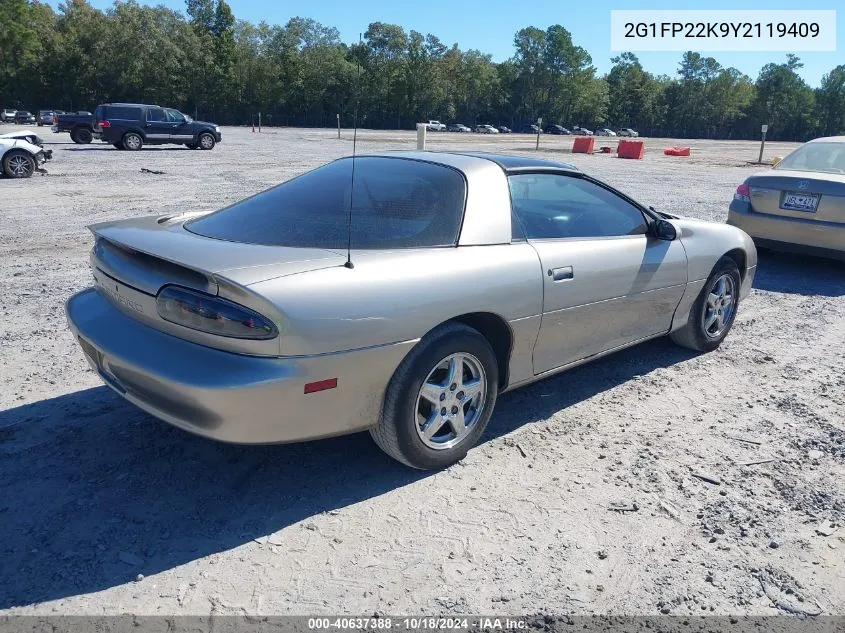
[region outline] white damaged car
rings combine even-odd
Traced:
[[[52,150],[43,149],[40,138],[32,132],[25,131],[21,132],[14,132],[0,135],[0,172],[11,178],[30,178],[36,170],[41,170],[45,162],[52,158]]]

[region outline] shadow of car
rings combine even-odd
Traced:
[[[0,519],[5,530],[1,547],[6,567],[15,572],[0,575],[0,608],[16,607],[98,591],[133,581],[138,573],[150,575],[239,546],[319,514],[372,499],[429,477],[432,473],[408,469],[381,453],[366,433],[299,444],[259,446],[225,444],[199,438],[156,420],[124,401],[106,387],[97,387],[38,401],[0,412],[0,443],[3,453],[4,496],[0,500]],[[558,411],[653,370],[691,359],[695,354],[664,339],[657,339],[503,396],[481,441],[485,443],[531,423],[545,424]]]

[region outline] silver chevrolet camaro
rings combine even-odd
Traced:
[[[88,360],[106,384],[137,406],[178,427],[218,440],[241,443],[290,442],[368,430],[382,450],[410,467],[438,469],[461,459],[481,436],[492,414],[497,395],[634,344],[668,334],[681,345],[705,352],[718,347],[732,326],[741,299],[750,291],[758,260],[753,242],[740,228],[657,213],[569,165],[532,158],[477,153],[393,152],[337,160],[216,212],[150,217],[92,225],[95,240],[90,259],[96,285],[68,299],[68,321]]]

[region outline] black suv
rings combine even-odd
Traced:
[[[222,138],[219,127],[212,123],[196,121],[174,109],[166,108],[155,105],[115,103],[99,105],[94,112],[94,137],[112,144],[119,149],[140,150],[144,144],[180,144],[192,149],[211,150]]]

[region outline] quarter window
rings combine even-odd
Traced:
[[[508,176],[513,208],[527,239],[551,239],[625,236],[646,233],[647,226],[644,216],[638,208],[602,186],[579,177],[556,174],[520,174]]]

